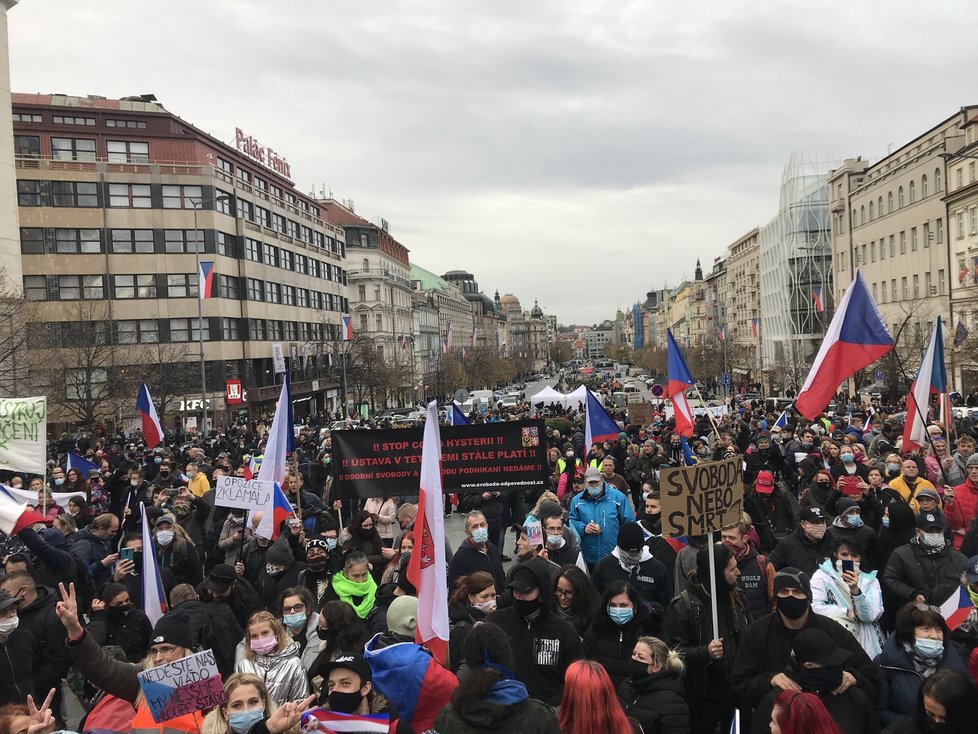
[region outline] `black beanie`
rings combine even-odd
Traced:
[[[184,614],[170,613],[160,618],[153,629],[149,642],[150,646],[161,644],[168,644],[192,650],[195,644],[191,632],[190,620]]]

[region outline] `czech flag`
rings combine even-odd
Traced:
[[[341,332],[340,337],[341,341],[352,341],[353,337],[352,326],[352,315],[341,315]]]
[[[157,556],[153,549],[155,548],[149,526],[144,504],[140,502],[142,541],[144,551],[142,555],[142,567],[139,569],[143,604],[143,610],[153,626],[154,626],[167,610],[166,598],[163,590]]]
[[[773,425],[776,427],[783,428],[787,425],[788,415],[787,417],[787,412],[785,409],[779,416]]]
[[[618,425],[592,392],[588,389],[585,407],[585,446],[589,449],[595,442],[616,441],[621,430]]]
[[[812,294],[815,310],[817,312],[824,312],[824,307],[822,299],[822,286],[817,286],[812,288]]]
[[[757,338],[759,335],[759,318],[751,318],[751,325],[753,337]]]
[[[695,382],[676,343],[671,330],[667,330],[667,344],[668,380],[666,393],[673,405],[676,425],[675,431],[682,436],[691,437],[694,429],[693,415],[685,395],[685,390]]]
[[[147,448],[153,448],[161,443],[164,435],[155,407],[145,383],[140,383],[135,406],[141,417],[142,423],[142,431]]]
[[[269,538],[273,540],[277,539],[283,522],[289,518],[295,516],[295,512],[280,486],[279,483],[275,482],[272,500],[271,514],[273,526]],[[258,531],[262,530],[263,521],[259,524]],[[258,533],[265,537],[263,532]]]
[[[0,530],[10,537],[36,523],[46,522],[44,516],[40,513],[28,508],[27,503],[21,504],[4,491],[0,496]]]
[[[960,586],[944,603],[940,605],[940,610],[942,615],[946,621],[949,630],[953,631],[967,619],[974,606],[969,597],[966,586]]]
[[[726,340],[726,325],[721,325],[718,329],[718,337],[721,342]]]
[[[915,379],[911,384],[906,403],[907,413],[904,426],[903,441],[903,450],[908,451],[925,446],[928,442],[926,426],[931,394],[944,394],[948,391],[943,351],[943,338],[941,317],[937,316],[929,344],[924,354]]]
[[[876,412],[871,407],[869,416],[868,416],[863,428],[863,436],[866,437],[873,431]]]
[[[443,349],[443,353],[448,354],[449,352],[451,339],[452,325],[450,321],[447,324],[444,338]]]
[[[457,404],[453,402],[449,414],[449,424],[453,426],[470,425],[470,422],[463,413]]]
[[[248,462],[244,467],[244,478],[249,481],[255,478],[258,472],[261,462],[260,457],[250,456]]]
[[[415,546],[407,570],[408,578],[417,590],[418,606],[415,639],[418,644],[426,646],[439,663],[446,665],[448,661],[448,644],[450,629],[448,607],[447,565],[445,556],[442,471],[441,464],[442,454],[437,402],[432,400],[428,405],[423,437],[418,509],[414,525]]]
[[[362,715],[341,713],[320,708],[313,708],[301,714],[301,729],[305,732],[321,732],[325,734],[348,732],[378,734],[386,734],[390,729],[390,722],[389,715],[383,714]]]
[[[87,478],[90,472],[94,471],[98,473],[99,469],[92,463],[72,452],[68,452],[67,459],[67,470],[75,469],[82,478]]]
[[[292,514],[291,506],[285,498],[279,486],[285,477],[288,456],[294,451],[294,440],[291,392],[289,375],[285,373],[280,395],[257,477],[261,481],[276,483],[276,488],[264,510],[262,518],[256,532],[264,537],[275,539],[280,522],[285,517],[281,514],[283,501],[286,515]]]
[[[830,324],[811,369],[795,402],[795,410],[811,421],[823,410],[844,380],[878,359],[893,349],[893,342],[861,272],[857,272],[855,279],[847,290]]]
[[[214,275],[214,261],[200,261],[198,273],[199,293],[201,299],[208,299],[212,298],[212,290]]]

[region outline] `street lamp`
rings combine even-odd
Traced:
[[[219,201],[226,202],[230,200],[229,196],[222,194],[207,200],[202,199],[187,198],[193,207],[195,239],[195,259],[198,284],[198,320],[199,354],[201,376],[201,402],[202,418],[201,435],[206,434],[207,426],[205,355],[204,351],[202,303],[203,297],[203,286],[200,280],[200,259],[203,243],[198,223],[198,209],[206,202],[213,204]]]

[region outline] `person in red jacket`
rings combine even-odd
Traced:
[[[972,522],[978,514],[978,454],[972,454],[967,461],[967,477],[965,482],[953,488],[945,488],[945,517],[949,527],[953,532],[953,545],[956,550],[960,548],[966,534]]]

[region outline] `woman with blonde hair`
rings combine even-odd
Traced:
[[[203,722],[202,734],[247,734],[257,722],[264,721],[270,734],[281,733],[292,727],[302,710],[312,704],[315,700],[312,695],[302,702],[290,702],[280,707],[270,697],[262,679],[257,676],[249,674],[233,674],[224,682],[225,702],[208,713]]]
[[[299,656],[300,644],[292,640],[282,624],[270,611],[260,611],[251,616],[247,625],[244,657],[235,664],[235,673],[246,673],[258,676],[265,682],[270,699],[280,705],[288,701],[296,701],[309,695],[309,685],[306,673]]]
[[[660,639],[653,637],[642,637],[636,642],[632,653],[633,669],[630,679],[620,685],[618,692],[623,703],[626,715],[639,721],[645,734],[686,734],[689,730],[689,711],[682,680],[684,665],[678,653],[670,648]]]

